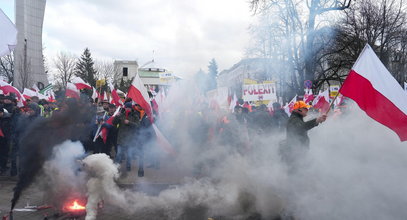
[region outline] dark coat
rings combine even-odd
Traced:
[[[138,114],[133,110],[127,113],[123,112],[118,116],[116,116],[113,122],[114,126],[118,124],[118,143],[119,145],[123,145],[130,146],[135,144],[135,140],[138,130],[140,127],[140,120]],[[124,124],[124,120],[129,120],[129,124]]]
[[[303,146],[307,148],[309,148],[310,141],[308,135],[308,130],[309,130],[318,125],[318,124],[315,119],[305,122],[304,121],[303,116],[296,112],[292,112],[292,113],[287,123],[287,145],[291,147],[299,146]]]

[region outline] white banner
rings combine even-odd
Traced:
[[[274,83],[265,83],[261,84],[249,84],[243,85],[243,97],[244,101],[258,101],[269,100],[272,102],[277,102],[276,89],[276,84]]]

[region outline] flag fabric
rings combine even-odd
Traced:
[[[407,91],[407,82],[404,82],[404,90]]]
[[[407,141],[407,94],[378,58],[372,48],[368,45],[366,45],[348,75],[340,91],[341,94],[355,101],[362,110],[373,119],[394,131],[399,137],[401,141]]]
[[[138,74],[137,73],[133,80],[128,92],[127,97],[131,98],[132,100],[138,104],[143,108],[150,119],[151,122],[153,122],[152,109],[150,103],[150,99],[146,88],[145,87]]]
[[[87,89],[92,89],[92,87],[82,79],[79,77],[75,77],[71,79],[71,82],[76,86],[78,90]]]
[[[311,89],[307,89],[304,95],[304,102],[308,104],[309,103],[314,100],[314,96],[312,91]]]
[[[108,95],[106,91],[104,91],[103,99],[101,100],[109,102],[109,98]]]
[[[107,140],[108,132],[109,131],[107,127],[105,126],[101,128],[101,130],[100,135],[104,143],[106,144]],[[121,108],[122,107],[118,107],[114,113],[105,123],[110,125],[113,126],[113,121],[116,116],[119,112]]]
[[[117,92],[117,91],[112,84],[113,83],[109,83],[109,87],[111,92],[111,96],[112,98],[111,103],[115,104],[117,106],[121,106],[123,105],[122,101],[119,96]]]
[[[175,150],[169,142],[157,127],[155,124],[152,124],[152,126],[156,134],[157,140],[157,144],[166,152],[174,156],[176,155],[176,151]]]
[[[3,94],[13,93],[17,96],[19,100],[22,99],[24,99],[22,95],[18,89],[12,86],[8,83],[4,81],[0,80],[0,90],[4,91],[3,92]]]
[[[2,10],[1,8],[0,10],[0,57],[10,54],[13,51],[17,44],[17,28]]]
[[[78,99],[80,98],[79,94],[79,90],[77,88],[75,84],[68,82],[66,88],[66,94],[65,92],[66,97],[74,98]]]
[[[329,99],[329,89],[328,89],[323,92],[318,94],[318,95],[314,100],[312,104],[313,106],[313,108],[321,110],[321,112],[327,112],[330,106]]]
[[[29,99],[34,96],[37,96],[37,93],[34,91],[30,89],[24,88],[23,93],[23,95],[25,99]]]
[[[292,111],[293,111],[293,109],[294,105],[297,100],[297,95],[295,95],[295,97],[288,103],[283,107],[284,109],[284,110],[288,116],[290,116]]]
[[[52,84],[48,84],[48,85],[43,88],[43,89],[38,92],[45,95],[50,94],[51,94],[50,91],[53,91],[53,86]]]
[[[233,98],[230,103],[229,109],[230,109],[232,113],[234,112],[234,108],[236,107],[238,99],[237,98],[236,93],[234,93]]]
[[[92,96],[91,97],[95,102],[96,98],[98,98],[98,94],[95,88],[93,86],[92,88]]]
[[[342,94],[338,94],[338,95],[334,102],[334,107],[337,108],[341,105],[342,105],[343,101],[343,95]]]

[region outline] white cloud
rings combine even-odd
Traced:
[[[162,67],[172,70],[182,76],[194,73],[200,68],[206,69],[210,59],[214,58],[218,61],[220,69],[228,68],[242,58],[249,38],[247,29],[252,20],[247,1],[243,0],[208,0],[204,1],[198,0],[156,0],[142,1],[122,0],[118,1],[106,0],[60,0],[47,2],[44,25],[44,41],[47,56],[52,57],[59,51],[69,51],[80,55],[85,47],[89,47],[95,58],[110,59],[137,59],[141,65],[151,59],[155,50],[155,60]]]

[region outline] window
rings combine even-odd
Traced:
[[[127,67],[123,67],[123,77],[127,77],[128,75],[128,68]]]

